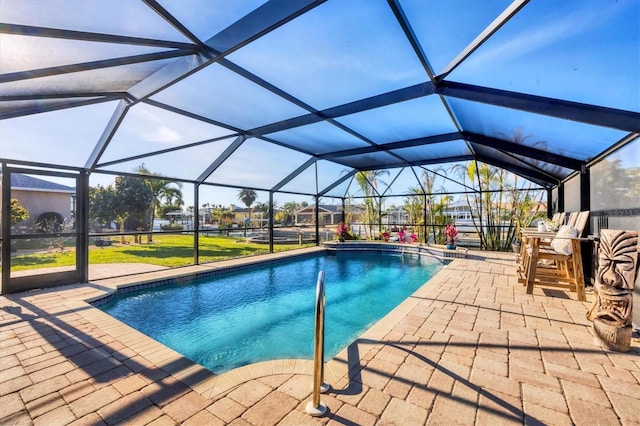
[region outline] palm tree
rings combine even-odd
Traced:
[[[182,205],[182,183],[178,182],[174,182],[167,179],[161,179],[150,178],[145,179],[145,183],[151,190],[153,194],[153,198],[150,205],[148,215],[148,221],[149,231],[153,230],[156,213],[161,210],[162,202],[162,198],[171,200],[175,197],[178,201],[178,205]],[[163,177],[162,175],[153,173],[146,168],[142,163],[136,170],[137,173],[142,175]],[[147,241],[152,243],[152,235],[150,232],[147,236]]]
[[[526,226],[540,213],[532,211],[536,203],[535,199],[538,191],[530,183],[528,189],[518,189],[518,177],[513,178],[508,172],[503,169],[474,161],[466,165],[457,165],[456,169],[464,181],[469,180],[473,186],[477,186],[478,194],[472,197],[467,196],[467,203],[473,211],[472,204],[480,214],[479,224],[474,219],[474,225],[480,239],[481,248],[485,250],[508,250],[517,234],[517,229],[521,226]],[[508,221],[508,226],[503,224]],[[540,192],[540,198],[544,194]]]
[[[261,218],[260,216],[261,222],[259,226],[262,227],[262,221],[266,218],[264,217],[269,217],[271,209],[269,203],[265,202],[266,203],[259,202],[257,203],[256,204],[256,209],[259,213],[260,211]],[[273,204],[273,210],[275,211],[277,208],[277,203],[274,199]]]
[[[165,200],[165,204],[162,207],[167,210],[172,210],[181,209],[184,204],[183,197],[181,190],[177,188],[168,187],[163,190],[163,196]]]
[[[254,190],[243,188],[238,193],[238,199],[242,201],[248,209],[251,209],[249,213],[249,221],[251,221],[253,210],[251,206],[257,198],[257,194]],[[245,227],[246,229],[246,222]]]
[[[296,211],[300,209],[300,204],[296,202],[292,201],[288,202],[283,205],[283,209],[286,215],[286,218],[287,222],[292,223],[293,221],[293,217]]]
[[[436,243],[440,240],[443,233],[443,228],[435,225],[444,225],[445,218],[441,217],[448,204],[446,202],[449,198],[437,200],[434,194],[435,188],[435,184],[438,173],[444,173],[446,176],[446,172],[443,168],[439,167],[432,171],[424,168],[422,175],[424,188],[427,194],[425,198],[426,204],[425,208],[429,216],[428,218],[429,228],[424,229],[426,230],[425,241],[427,241],[430,233],[433,235],[433,239]],[[431,227],[431,233],[429,230]]]
[[[255,191],[250,189],[244,188],[245,189],[241,189],[238,193],[238,199],[243,202],[246,206],[248,208],[252,207],[251,206],[257,198],[257,195]]]
[[[423,191],[421,187],[417,186],[410,189],[410,194],[405,197],[404,202],[404,208],[409,218],[409,223],[415,226],[418,230],[418,234],[420,237],[422,227],[418,226],[423,223],[423,216],[422,212],[423,200]]]
[[[378,194],[377,192],[378,182],[385,183],[378,178],[384,174],[389,175],[389,170],[370,170],[368,171],[361,171],[356,173],[355,178],[361,190],[365,196],[365,218],[364,223],[368,225],[369,229],[369,236],[373,236],[373,227],[375,223],[378,223],[379,229],[381,220],[379,213],[380,201],[373,196]]]

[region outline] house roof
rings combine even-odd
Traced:
[[[338,205],[331,205],[321,204],[319,205],[318,206],[318,210],[326,212],[337,213],[342,211],[342,206]],[[313,213],[315,209],[315,205],[309,205],[295,212],[297,214]]]
[[[244,207],[238,207],[234,206],[231,210],[231,212],[236,213],[249,213],[255,210],[255,209]]]
[[[448,208],[460,208],[460,207],[469,209],[469,204],[467,200],[463,199],[459,199],[448,204]]]
[[[11,189],[33,190],[37,190],[51,192],[56,192],[75,193],[75,188],[45,180],[33,177],[29,175],[17,173],[11,173]]]
[[[342,206],[338,205],[320,204],[318,207],[320,211],[331,213],[342,213]],[[300,214],[313,213],[316,206],[312,204],[305,207],[295,212],[295,214]],[[360,207],[352,205],[351,204],[350,209],[352,213],[356,213],[362,211]]]

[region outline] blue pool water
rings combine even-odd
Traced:
[[[379,253],[340,252],[333,256],[322,256],[263,266],[211,277],[195,279],[190,282],[146,289],[131,293],[119,294],[100,308],[114,317],[170,347],[190,359],[217,373],[255,362],[275,359],[292,358],[313,359],[313,348],[315,293],[318,271],[324,270],[326,302],[325,319],[325,359],[330,359],[432,277],[443,265],[430,257],[412,257]]]

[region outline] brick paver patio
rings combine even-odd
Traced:
[[[217,376],[87,304],[85,300],[102,294],[124,279],[24,293],[0,298],[0,424],[64,425],[99,424],[271,425],[336,424],[378,425],[469,424],[640,425],[640,341],[635,334],[630,353],[616,353],[596,347],[585,314],[592,298],[580,303],[571,293],[538,289],[530,296],[517,282],[512,255],[474,252],[468,259],[455,260],[325,367],[325,379],[333,388],[321,398],[328,407],[327,415],[315,419],[304,412],[311,395],[311,361],[283,360],[255,364]]]

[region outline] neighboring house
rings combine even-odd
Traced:
[[[384,215],[381,221],[388,226],[397,225],[401,225],[409,223],[409,216],[404,207],[392,207],[394,208],[389,208],[384,211]]]
[[[444,214],[450,218],[455,222],[464,222],[472,220],[472,216],[475,217],[477,216],[477,212],[471,210],[468,203],[464,198],[459,200],[455,201],[448,204],[447,208],[444,209]]]
[[[319,223],[322,225],[332,225],[339,224],[343,219],[343,215],[342,206],[338,205],[324,205],[318,205],[319,215]],[[294,213],[294,223],[299,224],[307,224],[314,223],[315,211],[315,205],[310,205],[299,210]],[[358,222],[361,216],[362,210],[359,208],[351,206],[351,210],[350,213],[352,222]]]
[[[234,214],[233,222],[239,223],[241,224],[245,223],[249,224],[253,217],[252,211],[255,209],[249,208],[243,208],[230,204],[230,212]]]
[[[72,207],[76,193],[75,188],[33,177],[29,175],[15,173],[11,173],[11,199],[17,199],[19,204],[27,210],[30,218],[16,225],[17,228],[27,232],[33,232],[39,217],[44,213],[58,213],[63,219],[65,224],[73,226]]]

